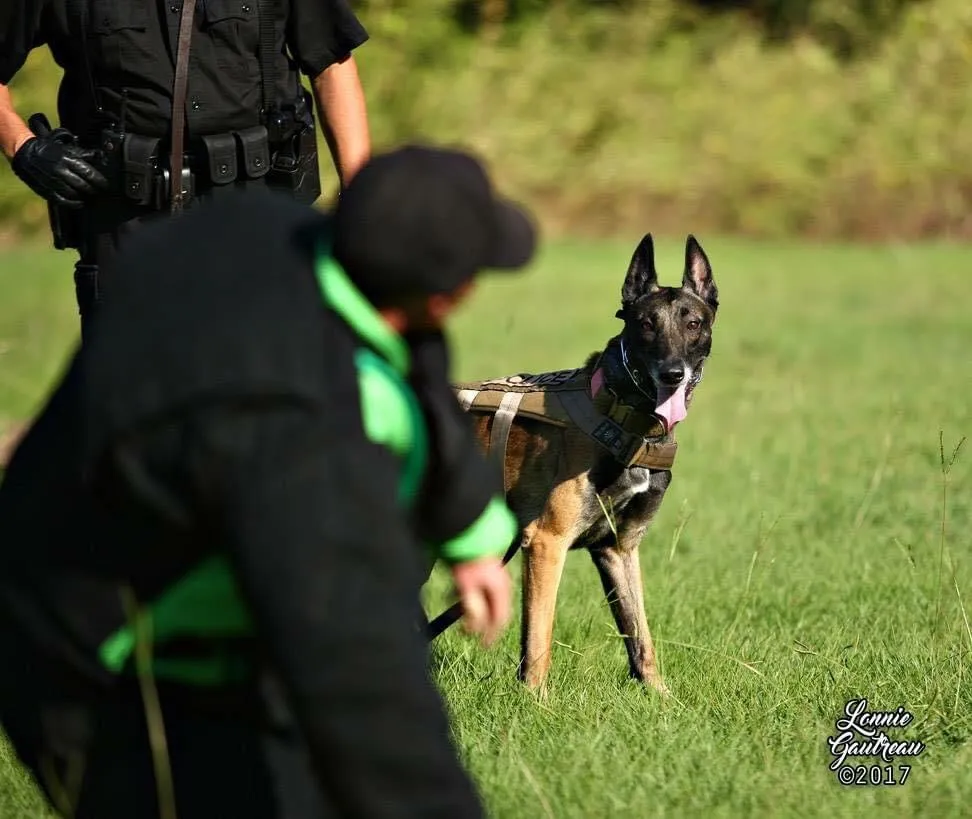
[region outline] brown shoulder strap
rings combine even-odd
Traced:
[[[173,90],[171,125],[170,182],[171,212],[175,214],[182,210],[184,193],[182,178],[184,149],[185,109],[188,75],[188,64],[192,33],[192,29],[196,0],[183,0],[179,29]]]

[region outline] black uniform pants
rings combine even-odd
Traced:
[[[174,815],[182,819],[321,819],[337,816],[319,789],[300,739],[291,726],[261,727],[232,709],[198,709],[160,692],[165,743],[160,770],[153,757],[145,708],[136,690],[106,701],[69,699],[26,692],[0,699],[0,720],[19,757],[59,814],[77,819],[152,819]],[[160,811],[160,805],[174,804],[175,813]]]
[[[78,214],[79,234],[78,260],[75,265],[74,278],[76,298],[80,315],[82,339],[96,310],[104,283],[102,272],[112,259],[127,236],[141,225],[156,218],[162,218],[166,214],[147,208],[139,207],[124,200],[98,200],[90,204]]]

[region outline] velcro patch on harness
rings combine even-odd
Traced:
[[[587,381],[583,370],[576,369],[534,375],[530,374],[521,374],[479,382],[457,384],[453,386],[463,410],[478,413],[495,414],[508,394],[513,393],[521,396],[517,405],[517,415],[564,428],[571,425],[572,420],[560,401],[561,394],[566,391],[587,391]]]

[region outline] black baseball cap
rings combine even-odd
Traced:
[[[537,242],[537,231],[532,217],[521,207],[496,195],[485,169],[476,158],[459,150],[409,145],[371,158],[352,179],[334,209],[333,254],[358,288],[372,303],[382,307],[406,296],[451,292],[484,270],[511,271],[524,267],[533,257]]]

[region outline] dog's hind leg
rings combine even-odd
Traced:
[[[590,553],[599,573],[601,581],[619,631],[623,637],[628,656],[630,673],[635,678],[650,685],[665,696],[669,693],[656,665],[654,647],[645,612],[643,586],[638,548],[646,527],[636,526],[619,538],[621,542],[593,549]]]

